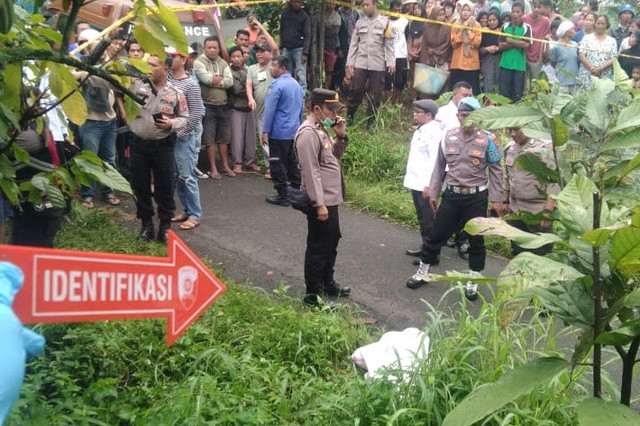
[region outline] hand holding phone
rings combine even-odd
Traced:
[[[162,113],[156,113],[152,115],[155,122],[156,121],[160,121],[164,119],[164,114]]]

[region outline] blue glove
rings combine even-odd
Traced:
[[[26,357],[38,355],[43,349],[45,341],[44,337],[24,327],[14,313],[11,308],[15,295],[21,287],[24,280],[24,276],[21,270],[13,264],[6,262],[0,262],[0,404],[0,424],[4,424],[12,406],[18,398],[23,381],[25,372]]]

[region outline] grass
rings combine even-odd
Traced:
[[[30,362],[22,394],[7,425],[77,424],[82,425],[294,425],[437,425],[463,397],[483,383],[493,380],[504,370],[539,355],[557,353],[549,323],[536,317],[506,327],[501,323],[501,307],[483,303],[477,318],[468,314],[463,296],[453,315],[443,313],[443,306],[424,305],[432,352],[405,381],[367,380],[348,358],[357,347],[376,341],[382,331],[363,326],[356,306],[345,305],[332,312],[305,309],[282,288],[271,295],[250,286],[225,280],[229,290],[170,348],[164,346],[165,323],[153,320],[43,325],[34,327],[48,338],[44,354]],[[162,257],[167,251],[161,244],[137,242],[134,232],[121,229],[111,212],[75,210],[72,219],[76,226],[66,225],[57,240],[58,246],[82,250],[97,249]],[[573,424],[572,394],[567,391],[568,378],[564,375],[527,398],[519,399],[489,419],[486,424]]]

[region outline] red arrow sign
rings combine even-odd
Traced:
[[[170,230],[168,244],[168,259],[138,256],[14,246],[0,246],[0,260],[12,262],[21,268],[25,275],[25,281],[13,304],[14,311],[23,323],[98,321],[107,320],[167,317],[167,346],[171,345],[227,288],[176,235]]]

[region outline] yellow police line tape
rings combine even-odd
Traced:
[[[381,15],[397,17],[398,18],[403,17],[409,20],[448,26],[455,28],[466,29],[478,32],[497,35],[505,37],[506,35],[504,32],[483,28],[470,27],[455,23],[443,22],[427,18],[388,11],[380,10],[378,11]],[[508,35],[509,38],[519,39],[527,41],[535,41],[545,44],[563,46],[577,48],[581,50],[585,50],[602,53],[608,53],[608,51],[576,45],[566,45],[558,41],[513,35]],[[356,9],[353,4],[336,0],[327,0],[327,3]],[[640,59],[639,56],[618,53],[614,56],[638,59]],[[242,3],[234,3],[238,5]]]
[[[188,5],[177,7],[168,7],[169,10],[173,12],[190,11],[201,11],[207,9],[218,8],[225,8],[235,6],[248,6],[275,3],[281,3],[283,0],[256,0],[252,1],[233,2],[199,5]],[[83,44],[79,44],[74,50],[68,53],[73,56],[84,49],[92,43],[120,26],[135,16],[133,10],[107,27],[94,37]],[[149,9],[157,10],[153,6]]]
[[[441,25],[446,25],[455,28],[466,29],[483,33],[505,36],[505,32],[482,28],[468,27],[460,24],[443,22],[427,18],[388,11],[379,10],[379,13],[385,16],[402,17],[410,20]],[[216,8],[224,8],[234,6],[248,6],[275,3],[281,3],[283,0],[256,0],[246,2],[242,1],[238,2],[231,2],[216,4],[194,5],[187,5],[179,7],[171,7],[168,9],[174,12],[187,11],[195,11]],[[134,16],[133,10],[126,15],[103,30],[99,35],[74,49],[70,54],[74,55],[85,48],[95,40],[117,28]],[[528,41],[536,41],[545,44],[563,46],[568,46],[558,41],[513,35],[509,35],[509,38],[521,39]],[[340,6],[354,8],[354,4],[335,0],[327,0],[327,3]],[[568,45],[571,47],[602,53],[609,53],[599,49]],[[615,56],[640,59],[640,57],[632,55],[624,54],[620,53]]]

